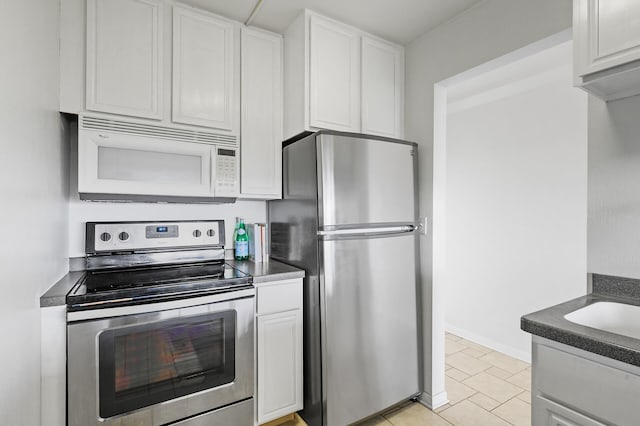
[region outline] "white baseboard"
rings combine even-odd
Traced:
[[[425,392],[424,392],[419,396],[418,401],[425,406],[431,410],[433,410],[445,405],[449,402],[446,391],[444,391],[439,393],[434,396]]]
[[[531,363],[531,352],[523,351],[503,344],[470,331],[462,329],[447,323],[445,327],[446,331],[465,339],[497,351],[526,362]]]

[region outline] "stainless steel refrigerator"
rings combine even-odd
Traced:
[[[363,419],[419,393],[417,253],[417,145],[409,142],[372,136],[328,131],[322,131],[283,142],[283,199],[267,203],[271,235],[271,257],[306,270],[304,297],[304,409],[301,416],[312,426],[341,426]]]

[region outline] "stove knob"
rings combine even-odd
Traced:
[[[103,232],[100,236],[100,240],[104,242],[106,242],[110,241],[111,237],[111,234],[107,232]]]
[[[128,233],[124,231],[119,234],[119,238],[121,241],[125,241],[129,239],[130,235]]]
[[[207,234],[209,237],[213,237],[217,234],[216,233],[213,229],[209,229],[207,232]]]
[[[193,236],[197,238],[200,237],[201,237],[202,233],[200,230],[194,230],[193,232]]]

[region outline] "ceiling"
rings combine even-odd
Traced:
[[[263,0],[263,3],[253,21],[252,25],[282,34],[289,24],[303,9],[307,8],[400,44],[405,45],[431,29],[459,14],[482,0]],[[182,2],[242,22],[247,20],[258,0],[182,0]]]

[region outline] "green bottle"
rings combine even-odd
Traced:
[[[236,234],[234,243],[235,253],[235,260],[249,260],[249,240],[244,222],[244,219],[240,218]]]

